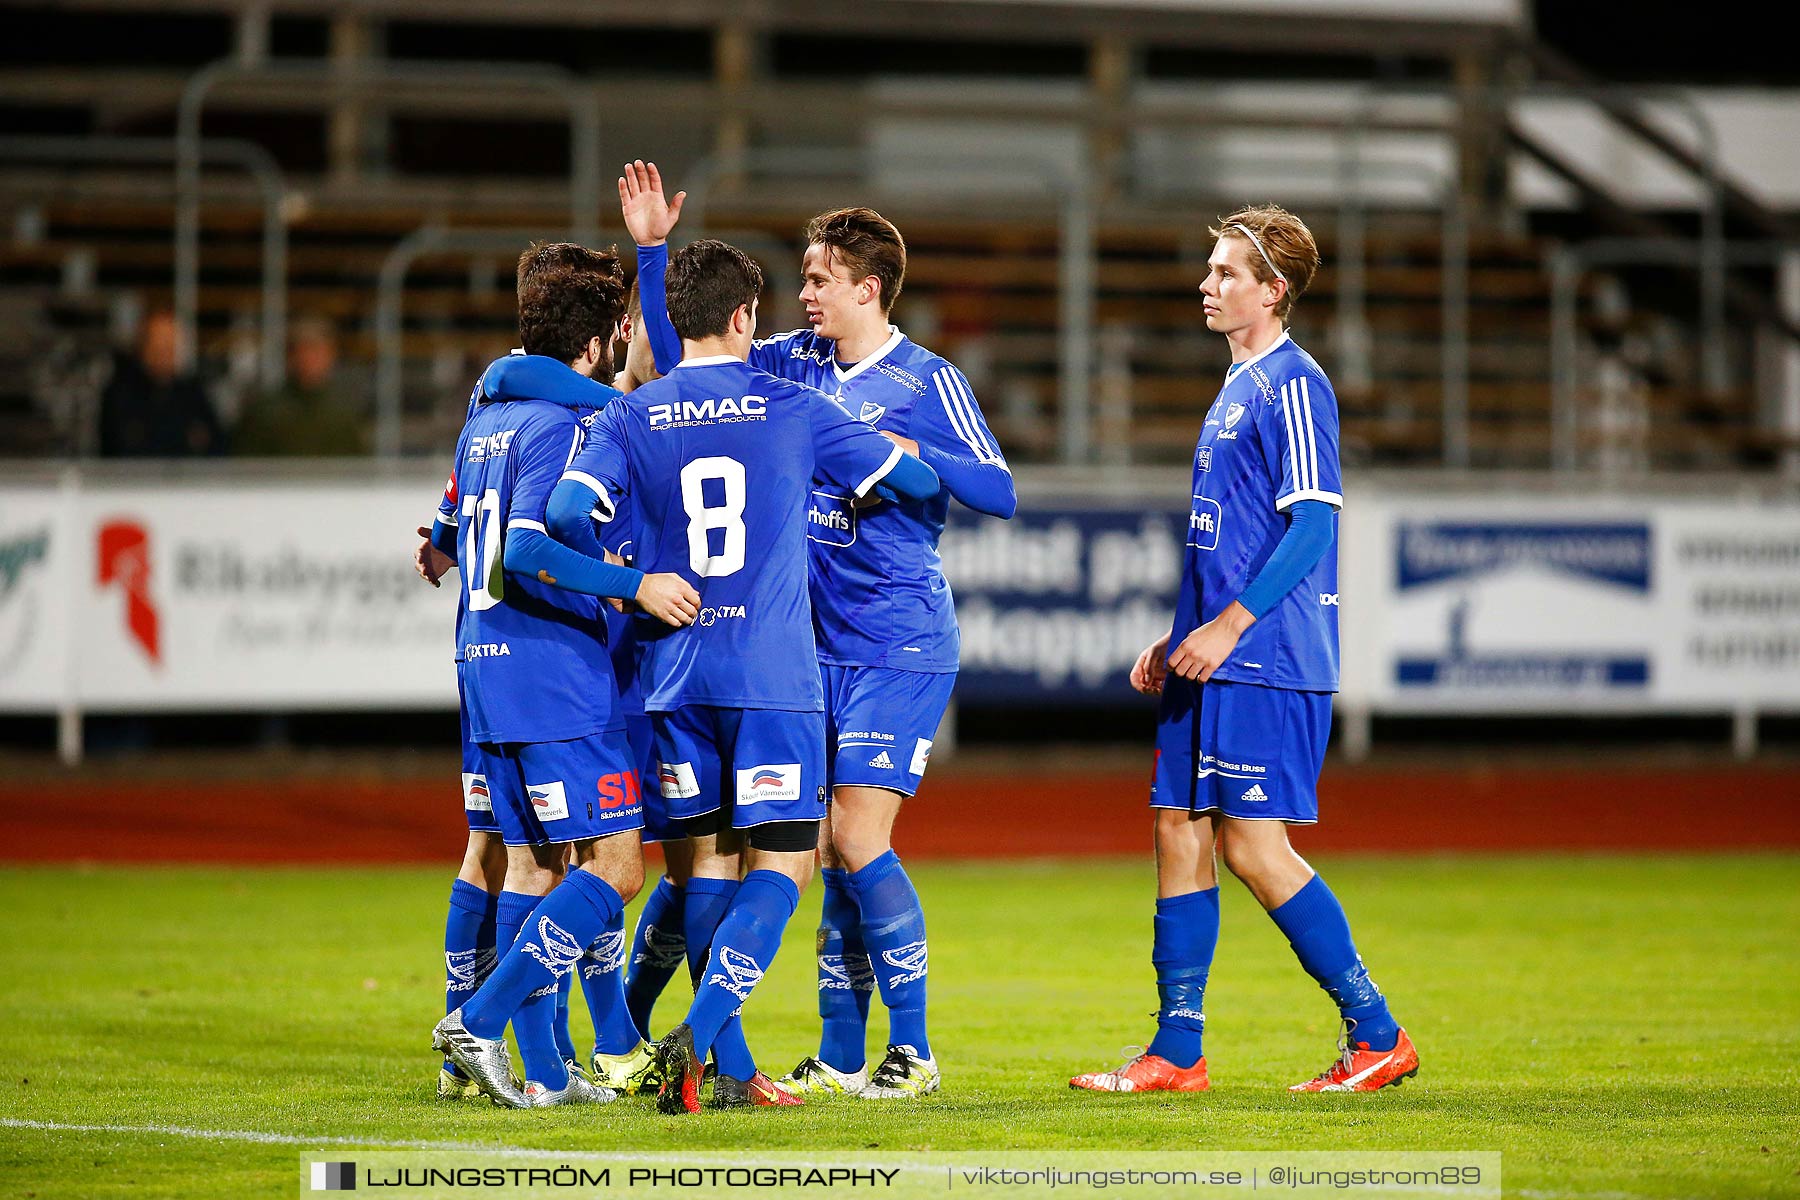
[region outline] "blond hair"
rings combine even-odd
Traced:
[[[1219,219],[1219,225],[1208,230],[1215,239],[1231,236],[1242,238],[1251,244],[1250,267],[1258,282],[1269,283],[1279,278],[1285,281],[1287,288],[1276,308],[1276,315],[1285,323],[1291,314],[1294,303],[1310,284],[1321,262],[1316,241],[1305,223],[1298,217],[1276,204],[1246,206]]]

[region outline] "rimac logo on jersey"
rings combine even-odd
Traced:
[[[892,987],[922,979],[928,974],[928,955],[927,942],[923,939],[881,953],[881,959],[889,966],[897,969],[897,973],[890,977],[888,987]]]
[[[700,795],[694,767],[688,762],[667,763],[658,762],[658,774],[661,795],[666,799],[690,798]]]
[[[737,422],[766,419],[766,398],[752,395],[739,398],[722,398],[699,401],[680,400],[671,403],[650,405],[647,410],[648,424],[652,429],[671,428],[714,423]]]
[[[801,770],[799,763],[763,765],[737,771],[737,804],[746,805],[767,801],[794,801],[800,798]]]
[[[570,814],[564,786],[561,780],[542,784],[527,784],[527,795],[537,820],[541,822],[566,819]]]
[[[485,774],[463,772],[462,777],[466,811],[492,812],[492,802]]]
[[[834,547],[848,547],[855,544],[857,536],[856,512],[850,498],[826,492],[813,491],[807,515],[809,540]]]
[[[741,1001],[747,999],[748,994],[762,978],[763,970],[751,957],[729,947],[721,946],[717,958],[723,973],[714,973],[707,982],[719,984],[736,996]]]
[[[479,463],[504,456],[509,452],[510,444],[517,431],[517,429],[503,431],[488,435],[479,435],[470,439],[467,461],[471,463]]]

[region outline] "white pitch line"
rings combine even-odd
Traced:
[[[309,1137],[260,1131],[203,1129],[167,1125],[77,1124],[6,1118],[0,1118],[0,1127],[57,1132],[81,1132],[154,1134],[217,1141],[233,1141],[278,1145],[338,1145],[438,1150],[488,1150],[494,1147],[459,1142],[381,1139],[321,1135]]]
[[[497,1146],[463,1142],[385,1139],[332,1136],[309,1137],[260,1131],[202,1129],[167,1125],[75,1124],[0,1117],[0,1127],[57,1132],[143,1133],[218,1141],[239,1141],[260,1144],[308,1146],[352,1146],[430,1150],[450,1150],[508,1154],[513,1156],[567,1158],[574,1154],[605,1157],[617,1161],[657,1163],[693,1161],[698,1155],[731,1153],[735,1165],[827,1167],[843,1166],[842,1160],[825,1160],[747,1157],[726,1149],[658,1152],[594,1150],[590,1151]],[[894,1164],[904,1170],[937,1171],[938,1164]]]

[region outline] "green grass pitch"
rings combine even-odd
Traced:
[[[1379,1095],[1290,1097],[1284,1086],[1320,1071],[1334,1055],[1335,1015],[1244,890],[1227,881],[1223,937],[1208,996],[1208,1054],[1215,1090],[1202,1096],[1092,1096],[1067,1089],[1069,1074],[1118,1062],[1122,1045],[1148,1038],[1155,991],[1148,961],[1152,884],[1149,862],[922,864],[913,869],[931,921],[933,1042],[947,1080],[942,1096],[916,1105],[813,1104],[804,1109],[661,1117],[647,1101],[536,1114],[435,1101],[428,1031],[442,1009],[440,934],[448,873],[428,870],[0,870],[7,929],[0,955],[0,1035],[7,1075],[0,1093],[0,1195],[293,1195],[300,1146],[191,1136],[197,1130],[569,1149],[1341,1149],[1502,1150],[1508,1195],[1622,1197],[1800,1195],[1800,858],[1778,856],[1648,857],[1325,859],[1318,864],[1346,903],[1367,961],[1422,1051],[1421,1075]],[[745,1018],[764,1068],[779,1074],[815,1046],[811,938],[820,896],[815,884]],[[657,1011],[659,1028],[677,1019],[688,997],[679,983]]]

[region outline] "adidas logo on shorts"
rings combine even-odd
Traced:
[[[1241,794],[1240,800],[1251,802],[1266,802],[1269,798],[1259,784],[1254,784],[1251,788]]]
[[[893,769],[894,764],[890,757],[884,748],[872,759],[868,763],[869,767],[884,769]]]

